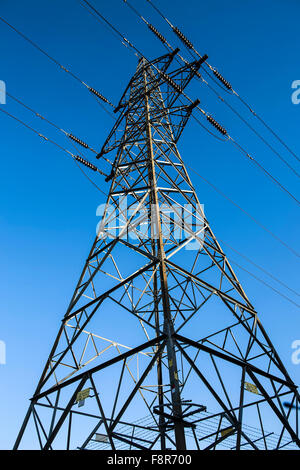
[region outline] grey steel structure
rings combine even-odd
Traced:
[[[291,444],[299,446],[298,412],[299,396],[295,385],[286,370],[210,227],[178,150],[176,144],[197,102],[186,102],[183,91],[202,65],[203,59],[169,72],[176,51],[149,62],[140,58],[137,69],[118,104],[119,116],[98,157],[109,157],[113,162],[111,175],[107,179],[111,186],[98,232],[73,295],[16,441],[15,448],[36,447],[43,449],[86,449],[93,440],[104,443],[110,448],[147,449],[219,449],[229,438],[234,449],[284,448]],[[288,400],[295,408],[284,409],[283,400]],[[248,429],[257,429],[256,438]],[[138,419],[147,416],[146,424]]]

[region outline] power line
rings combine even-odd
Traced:
[[[237,115],[240,120],[264,143],[291,171],[299,178],[300,178],[300,176],[296,169],[291,165],[286,160],[265,138],[245,119],[244,118],[236,109],[231,106],[229,102],[222,97],[218,95],[218,93],[208,84],[209,88],[214,92],[215,92],[219,99],[224,102],[224,103],[233,113]]]
[[[7,112],[2,109],[1,110],[8,115],[38,135],[42,138],[52,143],[69,154],[73,157],[75,162],[87,179],[101,192],[106,196],[108,195],[101,190],[95,182],[86,174],[78,163],[79,162],[84,165],[95,171],[97,170],[100,174],[106,177],[105,182],[109,181],[111,179],[112,171],[110,175],[103,172],[94,165],[85,159],[85,157],[78,149],[73,143],[76,143],[91,151],[98,156],[98,152],[92,148],[87,144],[72,134],[69,133],[39,113],[19,99],[15,97],[11,94],[7,93],[10,97],[32,113],[52,126],[57,130],[61,132],[70,139],[71,143],[81,156],[75,155],[71,152],[65,149],[58,144],[37,131],[33,128],[18,118]],[[111,161],[107,158],[102,155],[101,158],[105,160],[108,164],[113,165]],[[124,189],[126,189],[123,185],[119,185]],[[130,175],[129,179],[133,179]]]
[[[101,18],[105,25],[109,28],[111,33],[119,40],[121,40],[122,45],[134,51],[134,55],[140,58],[145,58],[149,62],[134,44],[132,43],[110,22],[94,7],[86,0],[81,0],[83,1],[78,0],[81,6],[87,10],[94,18],[101,22]],[[217,139],[221,141],[226,141],[213,133],[204,125],[192,114],[192,118],[194,118],[202,128],[203,128],[211,135]]]
[[[74,160],[76,164],[79,169],[91,184],[107,198],[108,195],[100,188],[99,187],[88,175],[83,169],[79,163],[75,160]],[[76,147],[76,146],[74,142],[71,142],[71,143],[75,149]],[[77,149],[78,153],[81,155],[83,154]]]
[[[131,5],[128,1],[129,0],[122,0],[134,13],[142,19],[142,20],[148,27],[159,39],[163,44],[168,51],[170,51],[170,49],[173,53],[175,50],[161,34]],[[190,116],[197,121],[199,125],[203,128],[211,135],[216,138],[216,139],[224,142],[227,139],[223,139],[218,136],[212,132],[205,126],[193,115]],[[191,66],[191,64],[182,57],[178,51],[175,57],[175,59],[180,65],[180,62],[177,56],[187,65]],[[197,79],[202,78],[200,79],[204,80],[198,70],[197,70],[195,74],[195,75]],[[178,100],[183,104],[182,100]],[[206,81],[205,83],[209,85]]]
[[[258,119],[288,151],[300,163],[300,158],[284,141],[264,120],[261,116],[256,113],[252,108],[232,87],[229,82],[227,82],[217,70],[207,62],[206,63],[209,68],[219,80],[226,86],[221,88],[226,91],[231,92],[237,96],[238,98],[257,119]],[[166,21],[173,31],[179,38],[184,44],[190,52],[193,51],[198,57],[202,57],[192,44],[183,34],[179,29],[174,26],[155,4],[153,4],[152,0],[146,0],[159,15]]]
[[[37,117],[46,122],[57,130],[61,132],[67,137],[71,140],[78,143],[80,145],[86,149],[89,150],[98,156],[98,152],[83,141],[75,136],[74,135],[74,134],[68,132],[36,111],[30,106],[26,104],[21,100],[10,93],[6,91],[6,94],[16,102],[28,110]],[[101,156],[101,159],[103,159],[111,165],[112,165],[111,161],[103,156]]]
[[[252,126],[250,124],[233,106],[222,97],[219,94],[202,76],[198,70],[195,77],[200,83],[204,84],[216,95],[218,99],[226,105],[262,142],[284,163],[296,176],[300,178],[299,174],[271,144]],[[175,49],[159,31],[151,24],[142,15],[128,0],[120,0],[124,3],[133,11],[135,15],[139,17],[142,21],[148,28],[160,41],[168,51],[170,50],[173,52]],[[180,64],[180,60],[187,65],[191,65],[189,61],[187,60],[178,52],[175,59]],[[207,128],[206,130],[210,132]]]
[[[244,293],[238,280],[215,239],[216,249],[211,253],[206,253],[204,265],[199,258],[199,250],[194,253],[192,265],[192,272],[199,261],[201,266],[192,280],[190,257],[183,257],[183,264],[168,263],[164,266],[164,256],[165,246],[169,250],[163,236],[164,224],[157,216],[155,223],[159,233],[159,240],[153,244],[153,233],[144,240],[142,233],[138,235],[137,253],[149,256],[151,263],[144,263],[141,269],[136,270],[134,259],[125,277],[120,273],[123,271],[113,250],[120,237],[112,237],[114,241],[103,247],[94,242],[62,323],[60,322],[58,335],[51,350],[14,447],[18,448],[25,431],[30,432],[32,416],[32,411],[38,441],[42,449],[52,449],[67,424],[66,447],[70,449],[72,428],[72,403],[78,402],[77,392],[90,385],[85,391],[85,397],[95,398],[102,417],[106,417],[98,398],[99,388],[96,378],[103,373],[109,376],[115,364],[121,369],[120,378],[109,392],[112,404],[112,417],[105,424],[107,438],[114,450],[114,441],[123,440],[119,428],[121,421],[129,412],[136,400],[136,396],[141,395],[141,403],[147,407],[152,417],[156,411],[163,419],[153,418],[158,431],[157,438],[161,438],[161,448],[164,449],[167,437],[176,449],[186,449],[185,435],[192,434],[185,429],[189,424],[183,420],[189,415],[197,449],[199,437],[194,432],[192,416],[197,410],[206,409],[205,405],[197,405],[198,399],[194,391],[193,381],[186,387],[189,376],[197,375],[204,386],[204,399],[211,408],[219,413],[219,420],[216,424],[217,430],[213,427],[213,442],[205,445],[207,449],[216,446],[223,439],[229,437],[222,446],[234,445],[233,433],[237,432],[236,448],[246,445],[257,449],[254,430],[248,433],[243,425],[241,411],[251,404],[250,413],[254,409],[251,419],[253,424],[259,420],[262,436],[266,445],[266,437],[258,404],[278,400],[271,410],[276,412],[277,424],[282,425],[282,432],[277,447],[279,447],[283,433],[289,433],[293,441],[300,447],[295,424],[288,421],[289,415],[284,413],[281,406],[282,388],[285,384],[288,393],[293,394],[293,401],[299,399],[296,387],[290,378],[269,338],[257,318],[256,312]],[[171,105],[173,92],[173,87],[167,89],[168,99],[158,99],[148,86],[147,73],[154,75],[154,86],[159,87],[161,79],[154,69],[148,72],[147,67],[153,65],[142,60],[131,84],[129,104],[113,129],[117,139],[112,138],[113,147],[118,150],[115,165],[117,174],[119,166],[126,169],[131,161],[136,167],[135,185],[126,189],[128,194],[134,194],[139,207],[148,197],[148,207],[153,202],[158,203],[158,190],[163,190],[155,173],[156,157],[163,147],[173,146],[174,152],[180,159],[176,144],[176,126],[168,122],[163,127],[164,133],[171,135],[163,136],[156,146],[154,137],[151,132],[151,120],[154,113],[158,117],[165,102],[171,115],[175,114],[175,108]],[[147,338],[147,342],[140,343],[131,348],[107,339],[87,330],[93,316],[101,314],[101,307],[104,300],[109,299],[113,308],[116,301],[119,309],[123,307],[129,314],[137,318]],[[209,331],[209,335],[200,340],[200,345],[190,337],[178,336],[178,331],[197,314],[200,310],[211,297],[219,300],[230,318],[227,324]],[[60,403],[61,392],[65,395],[74,388],[68,405],[58,422],[45,435],[43,423],[35,411],[38,406],[48,401],[53,424],[58,410],[64,410],[64,400]],[[107,351],[110,346],[97,348],[86,355],[87,348],[86,333],[89,337],[106,341],[117,347],[113,360],[104,361],[103,366],[91,368],[90,364],[103,352]],[[172,188],[167,188],[181,193],[183,204],[188,200],[193,203],[197,197],[192,185],[189,192],[182,189],[189,183],[184,163],[181,168],[175,169],[177,176],[170,176]],[[126,381],[127,369],[134,382],[134,390],[129,389],[124,406],[120,406],[119,391],[128,389]],[[217,275],[212,284],[199,280],[201,273],[214,266],[217,270]],[[253,401],[247,397],[243,398],[243,391],[247,383],[249,391],[255,391],[263,397]],[[223,135],[228,133],[212,117],[201,110],[211,124]],[[239,370],[228,383],[227,371],[230,363],[232,367],[244,372],[241,378]],[[123,192],[113,190],[117,179],[113,179],[107,203]],[[197,358],[199,354],[201,363],[209,361],[207,370],[202,374],[197,367]],[[109,285],[103,290],[102,274],[114,280],[113,287]],[[54,403],[48,398],[53,392],[52,382],[57,378],[57,370],[60,376],[56,381],[55,392],[57,396]],[[265,391],[264,384],[267,379],[273,387],[275,396],[271,396]],[[154,446],[155,442],[137,438],[144,446],[136,443],[136,447]],[[210,424],[205,421],[203,425],[206,434],[205,441],[211,437]],[[152,369],[157,363],[158,367],[154,386],[152,381],[153,375]],[[189,400],[183,400],[183,388],[192,394]],[[145,327],[152,327],[157,334],[153,339]],[[260,357],[261,368],[253,366],[252,361]],[[240,396],[238,408],[232,407],[238,392]],[[78,320],[76,326],[69,325],[70,317]],[[135,250],[132,243],[127,243],[134,258]],[[131,360],[136,361],[136,369],[127,366]],[[88,430],[86,442],[94,435],[94,431]],[[144,390],[149,390],[154,396],[145,398]],[[77,414],[97,418],[99,414],[95,415],[79,412]],[[123,130],[123,118],[126,113],[129,117]],[[174,253],[178,252],[178,243],[173,240]],[[229,428],[229,435],[222,436],[223,431],[228,431],[224,426],[224,422]],[[139,361],[140,353],[149,358],[145,361]],[[141,98],[137,113],[135,97]],[[140,80],[145,77],[142,97]],[[65,332],[70,341],[65,342],[61,334]],[[148,430],[142,430],[141,435],[146,439]],[[76,329],[68,335],[68,325]],[[122,231],[129,227],[134,213]],[[105,267],[112,258],[112,269]],[[242,330],[242,334],[234,335],[235,329]],[[68,151],[78,162],[82,159]],[[135,231],[141,219],[137,220],[133,227]],[[79,140],[72,138],[72,145],[76,145]],[[134,436],[132,432],[131,440],[126,442],[131,446]],[[95,261],[102,259],[95,270]],[[214,341],[213,337],[221,338],[221,346],[218,340]],[[248,384],[245,380],[253,379],[254,383]],[[278,294],[282,294],[264,282],[269,287]],[[134,295],[134,289],[138,289],[138,295]],[[123,136],[118,139],[118,130]],[[221,361],[225,366],[217,367]],[[172,275],[174,280],[167,282]],[[117,344],[127,352],[121,351]],[[161,180],[167,181],[162,174]],[[141,195],[136,197],[135,190]],[[156,401],[160,404],[153,408]],[[46,138],[32,128],[41,137]],[[248,323],[252,319],[253,327]],[[148,90],[150,105],[147,100]],[[100,420],[98,427],[105,420]],[[145,114],[143,103],[145,97]],[[138,288],[146,283],[146,287]],[[95,401],[91,400],[91,407]],[[257,409],[254,417],[255,405]],[[134,120],[137,114],[139,118]]]
[[[239,251],[234,248],[229,244],[223,240],[219,237],[218,236],[218,240],[219,240],[240,256],[259,269],[277,282],[290,291],[294,294],[300,297],[300,294],[291,288],[286,284],[276,277],[271,273],[261,266],[256,263],[248,257]]]
[[[0,20],[20,36],[48,58],[51,61],[59,67],[59,68],[67,73],[80,83],[91,92],[92,95],[96,98],[100,98],[104,102],[108,104],[112,107],[115,107],[110,101],[99,92],[95,89],[91,87],[87,84],[69,69],[64,66],[59,62],[56,59],[43,49],[35,42],[29,38],[3,18],[0,15]]]
[[[276,177],[275,177],[267,170],[253,157],[234,139],[227,133],[226,129],[222,126],[209,114],[198,105],[194,107],[201,113],[201,114],[205,116],[208,121],[223,135],[243,154],[247,156],[250,160],[254,162],[261,171],[276,185],[299,205],[300,205],[300,201],[282,184],[279,181]],[[148,63],[149,61],[139,50],[135,45],[131,42],[110,22],[92,5],[86,0],[82,0],[89,8],[83,5],[81,1],[79,0],[79,3],[90,12],[88,13],[93,14],[90,10],[91,8],[96,15],[99,21],[101,20],[105,22],[121,39],[122,44],[124,44],[124,41],[140,56],[144,58]],[[191,104],[193,101],[185,92],[181,91],[181,93]],[[158,72],[158,73],[162,72],[154,65],[153,65]]]
[[[214,184],[204,177],[197,171],[191,166],[187,164],[184,165],[192,171],[198,176],[207,184],[211,187],[219,194],[233,205],[241,211],[257,225],[265,231],[280,243],[292,253],[299,258],[300,254],[290,246],[286,242],[280,238],[266,227],[238,204],[234,201],[222,191]]]
[[[86,0],[81,0],[83,1],[78,0],[82,7],[86,9],[89,13],[100,21],[100,19],[112,30],[119,39],[121,39],[122,44],[126,46],[124,47],[130,46],[128,47],[135,51],[135,55],[138,55],[138,57],[144,57],[142,53],[137,49],[135,45],[126,38],[112,23],[108,21],[106,17],[99,12],[99,10],[94,7],[91,3]],[[89,8],[86,7],[88,6]]]
[[[86,166],[87,166],[96,171],[102,175],[107,177],[108,175],[103,172],[92,164],[91,164],[86,160],[74,154],[60,145],[56,142],[40,133],[34,128],[10,113],[2,108],[0,108],[0,112],[1,111],[21,124],[30,130],[41,138],[51,143],[72,157],[78,167],[83,174],[102,194],[107,195],[84,171],[79,164],[78,161]],[[257,280],[262,283],[287,300],[295,305],[300,308],[300,306],[284,294],[273,287],[239,264],[234,261],[230,260],[230,261],[246,272]],[[264,269],[257,265],[256,266],[258,267],[283,285],[284,284]],[[235,251],[242,257],[247,258],[236,250]],[[294,291],[285,285],[289,290]],[[75,145],[72,141],[72,144],[75,148]]]
[[[97,18],[103,20],[122,40],[122,44],[124,44],[123,41],[136,51],[135,52],[141,57],[144,57],[149,63],[149,60],[137,49],[135,45],[131,42],[110,22],[92,5],[86,0],[82,1],[93,10],[94,14],[80,1],[79,2],[87,11]],[[257,165],[259,169],[263,171],[274,183],[278,185],[281,190],[285,192],[296,202],[300,205],[300,201],[289,191],[274,177],[253,157],[240,146],[232,137],[228,136],[228,139],[245,155]],[[215,120],[208,114],[198,106],[195,106],[200,112],[206,116],[208,120],[211,119],[217,124]],[[192,100],[182,91],[183,96],[186,97],[192,104]],[[205,126],[203,126],[196,118],[196,122],[207,130]]]
[[[93,6],[86,0],[82,1],[91,8],[95,14],[105,22],[105,24],[112,28],[113,31],[120,37],[124,41],[131,46],[130,47],[134,49],[136,53],[145,58],[149,63],[149,61],[127,38],[110,22]],[[275,183],[279,185],[279,187],[288,193],[296,202],[300,203],[290,192],[283,187],[279,181],[275,178],[251,156],[233,139],[229,137],[238,148],[249,158],[254,161],[254,163],[258,165],[260,169],[262,169]],[[287,299],[294,304],[298,306],[296,303],[283,294],[280,293],[277,289],[273,288],[253,274],[249,272],[251,275],[264,284],[269,287],[283,297]],[[89,9],[80,1],[79,3],[91,13]],[[208,116],[205,111],[201,110],[206,116]],[[183,95],[189,99],[184,92]],[[277,280],[273,275],[270,276]],[[267,272],[263,267],[262,269]],[[247,271],[246,269],[243,270]]]
[[[299,205],[300,205],[300,201],[284,186],[281,184],[279,180],[272,175],[269,171],[265,169],[263,165],[259,163],[256,159],[245,150],[237,141],[230,137],[232,141],[233,145],[234,145],[248,158],[255,163],[255,164],[267,177],[273,181],[273,183],[277,185],[282,191],[286,193]]]
[[[274,238],[287,248],[294,254],[298,257],[300,256],[298,253],[285,242],[259,222],[252,216],[248,212],[241,208],[238,204],[233,201],[221,191],[217,187],[201,176],[198,172],[188,165],[185,165],[188,167],[204,180],[220,194],[241,210],[249,217],[258,225],[262,228]],[[99,21],[103,16],[93,7],[94,11],[97,12],[97,17],[79,0],[79,3],[91,14]],[[105,19],[105,24],[109,25],[113,30],[118,32],[118,37],[125,38],[109,21]],[[245,150],[241,148],[239,149],[251,159],[252,158]],[[193,115],[192,115],[199,124],[201,122]],[[86,4],[90,5],[90,3],[85,0],[83,0]],[[257,164],[256,160],[252,160]],[[235,141],[232,141],[237,145]],[[131,44],[128,40],[126,41]],[[266,172],[267,170],[262,169]],[[125,44],[122,42],[123,46]],[[271,179],[273,177],[270,175]],[[277,183],[281,186],[279,182]]]
[[[96,185],[85,173],[80,166],[78,162],[84,165],[97,172],[103,176],[107,177],[108,175],[103,172],[97,167],[86,160],[74,154],[67,149],[63,147],[55,141],[47,137],[39,132],[34,128],[20,119],[15,116],[4,109],[0,107],[0,111],[12,118],[19,123],[37,135],[42,139],[47,142],[49,142],[70,156],[71,156],[74,161],[79,168],[82,172],[88,179],[100,192],[106,196],[107,194]]]
[[[236,266],[244,271],[248,274],[250,275],[258,281],[266,286],[275,292],[279,295],[287,300],[291,303],[292,303],[299,308],[300,308],[300,305],[295,302],[288,297],[284,294],[254,274],[245,268],[243,267],[235,261],[229,258],[231,263],[235,264]]]
[[[47,137],[37,131],[32,127],[27,124],[18,118],[6,111],[2,109],[0,109],[2,111],[6,114],[14,119],[32,131],[40,137],[47,141],[55,145],[62,150],[71,156],[84,175],[102,194],[106,195],[89,177],[83,170],[79,164],[78,160],[87,166],[89,166],[97,171],[101,174],[107,177],[107,175],[84,159],[79,157],[75,155],[71,152]],[[40,118],[58,130],[62,132],[68,137],[75,142],[81,145],[95,153],[97,152],[79,139],[74,137],[74,136],[58,126],[51,121],[35,111],[29,106],[9,93],[8,94],[10,97]],[[252,273],[247,270],[239,265],[238,266],[242,269],[247,272],[261,282],[262,282],[280,295],[281,295],[288,300],[298,306],[297,304],[276,289],[271,286],[260,279]],[[294,291],[287,286],[263,268],[252,262],[253,264],[290,290],[298,295],[300,295]],[[240,253],[235,250],[238,254],[246,259],[251,262],[247,257]],[[72,145],[76,148],[75,144],[72,141]]]

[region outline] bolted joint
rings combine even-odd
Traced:
[[[180,50],[180,48],[176,47],[178,48],[176,48],[170,53],[170,57],[173,58]]]
[[[187,105],[187,109],[190,111],[188,112],[192,112],[192,110],[200,104],[200,100],[198,99],[195,100],[195,101],[188,106]]]
[[[197,69],[208,59],[208,55],[207,54],[203,54],[205,55],[203,56],[198,60],[194,62],[195,63],[191,65],[194,65]]]
[[[116,113],[123,107],[125,106],[123,105],[120,104],[120,103],[114,108],[113,112]]]
[[[109,182],[114,176],[115,174],[116,173],[112,170],[110,174],[111,175],[109,175],[105,178],[105,182]]]
[[[102,152],[99,152],[96,156],[97,159],[100,159],[103,155],[105,152],[101,151]]]

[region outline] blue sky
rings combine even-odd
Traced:
[[[0,449],[12,446],[64,312],[94,237],[97,223],[96,209],[105,199],[86,179],[66,155],[1,113],[1,233],[1,340],[5,341],[7,349],[7,365],[1,365],[0,413],[2,425],[0,429]],[[300,78],[299,65],[299,20],[300,6],[298,0],[197,1],[161,0],[158,5],[209,59],[247,100],[284,139],[296,153],[300,154],[299,131],[300,105],[291,104],[292,82]],[[26,1],[16,0],[12,2],[2,2],[0,14],[89,84],[116,104],[136,66],[137,60],[111,33],[84,10],[76,0]],[[0,80],[5,80],[8,91],[63,128],[100,149],[113,122],[84,88],[0,22]],[[292,247],[297,248],[299,237],[298,206],[232,146],[215,140],[191,120],[181,139],[179,149],[184,160]],[[190,171],[191,177],[215,234],[284,281],[298,291],[298,259]],[[236,267],[237,274],[294,380],[300,382],[300,367],[291,363],[291,342],[300,338],[299,309]],[[213,114],[221,124],[294,194],[299,193],[297,179],[267,147],[250,133],[206,88],[196,83],[189,88],[189,96],[200,99],[202,107]],[[164,48],[120,0],[103,1],[94,0],[94,4],[149,58],[164,54]],[[8,98],[4,108],[72,150],[72,146],[64,138]],[[131,2],[175,45],[176,40],[161,19],[144,0]],[[228,256],[297,301],[296,297],[222,245]],[[300,164],[269,134],[263,133],[294,167]],[[247,118],[252,116],[233,98],[228,98]],[[106,183],[99,177],[97,184],[106,191]],[[258,123],[256,129],[266,132]]]

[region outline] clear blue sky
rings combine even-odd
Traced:
[[[0,399],[0,448],[4,449],[12,446],[64,312],[93,240],[97,222],[96,207],[105,200],[84,177],[71,160],[50,144],[46,143],[1,113],[0,117],[1,141],[1,282],[1,319],[0,340],[5,341],[7,349],[7,365],[0,365],[1,380]],[[249,0],[173,1],[161,0],[158,4],[168,15],[223,74],[295,151],[300,153],[299,129],[300,105],[293,105],[291,83],[300,78],[299,63],[299,23],[300,5],[297,0]],[[76,0],[14,1],[1,2],[1,15],[92,86],[116,103],[136,66],[136,59],[111,33],[84,10]],[[8,28],[0,22],[0,79],[6,82],[7,90],[62,127],[99,149],[114,122],[81,86]],[[299,237],[299,206],[275,186],[232,146],[216,141],[191,120],[179,144],[182,158],[291,246],[297,248]],[[215,234],[294,288],[299,290],[298,259],[203,182],[194,174],[189,172]],[[299,309],[237,268],[237,274],[294,380],[300,383],[300,367],[291,363],[291,342],[300,338]],[[195,84],[189,88],[189,96],[200,99],[203,107],[212,113],[245,147],[295,194],[300,193],[296,177],[222,105],[218,103],[205,87]],[[94,0],[94,4],[149,58],[164,54],[164,48],[120,0]],[[72,150],[72,146],[61,136],[8,98],[5,108]],[[166,26],[144,0],[131,0],[151,22],[175,44],[175,39]],[[297,298],[224,247],[229,256],[288,295],[297,303]],[[266,134],[291,164],[300,166],[272,137]],[[99,178],[98,184],[106,190],[106,183]]]

